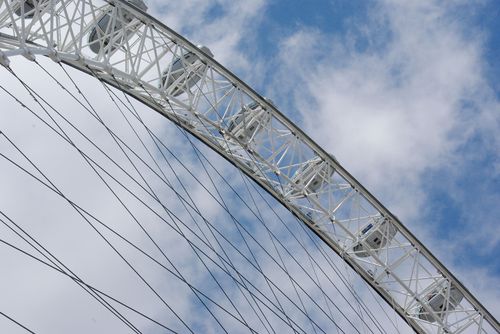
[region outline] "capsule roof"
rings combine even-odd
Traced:
[[[125,0],[127,3],[132,5],[136,7],[145,12],[149,9],[148,8],[146,4],[145,4],[143,0]]]
[[[214,55],[211,50],[207,47],[203,45],[198,45],[197,47],[206,54],[212,58],[214,57]]]

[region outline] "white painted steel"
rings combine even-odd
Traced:
[[[419,333],[500,333],[500,324],[480,303],[393,215],[338,163],[334,157],[328,154],[266,100],[214,60],[211,54],[196,47],[184,38],[144,12],[122,0],[99,1],[87,0],[8,0],[0,0],[0,65],[9,66],[9,57],[21,55],[33,60],[40,55],[65,63],[108,82],[156,110],[194,135],[252,178],[298,217],[354,269]],[[89,37],[103,15],[110,15],[113,24],[103,24],[99,32]],[[435,307],[438,294],[441,310]]]

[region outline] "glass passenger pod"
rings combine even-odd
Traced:
[[[130,33],[122,28],[130,23],[135,18],[132,14],[125,10],[124,9],[122,17],[118,17],[116,10],[109,8],[101,13],[97,18],[96,21],[97,22],[91,31],[88,38],[89,47],[94,53],[99,54],[102,49],[108,47],[109,43],[113,41],[115,43],[105,51],[106,53],[111,51],[111,52],[118,48],[123,43]],[[134,6],[143,11],[147,11],[148,8],[142,0],[126,0],[127,3]]]
[[[271,113],[263,106],[256,101],[253,102],[243,107],[233,118],[229,123],[227,130],[230,134],[236,138],[240,143],[247,144],[261,131],[268,125],[271,120]],[[272,100],[264,98],[269,104],[274,105]],[[229,135],[227,139],[232,139]]]
[[[381,222],[374,222],[370,223],[363,227],[358,234],[356,243],[353,249],[356,256],[361,257],[367,257],[371,254],[366,250],[369,249],[376,252],[385,246],[391,241],[396,234],[397,230],[395,226],[389,222],[388,218],[383,218]]]
[[[206,70],[207,66],[200,58],[199,56],[192,52],[188,52],[176,58],[168,68],[163,72],[160,89],[163,86],[167,93],[176,97],[195,86],[201,78]],[[209,48],[205,46],[199,46],[197,47],[209,56],[213,58],[213,54]]]
[[[19,0],[18,3],[19,3],[17,7],[14,11],[16,15],[20,17],[24,14],[24,18],[28,18],[29,19],[33,18],[35,13],[35,9],[37,6],[40,10],[44,9],[47,5],[49,5],[51,1],[49,0],[37,1],[39,0],[27,0],[23,1]],[[54,4],[58,1],[57,0],[53,2],[55,3]]]
[[[333,175],[334,169],[330,164],[324,161],[319,157],[315,157],[304,164],[294,173],[291,179],[291,184],[287,186],[286,194],[293,197],[304,197],[306,192],[309,194],[316,193],[321,189],[322,185],[328,181],[331,177]]]
[[[436,317],[443,319],[447,312],[453,311],[460,303],[464,297],[462,293],[454,286],[451,286],[448,294],[448,287],[439,287],[433,290],[425,297],[422,303],[428,306],[435,314],[434,316],[429,310],[428,312],[424,306],[421,306],[418,313],[418,317],[421,319],[432,323],[436,321]]]

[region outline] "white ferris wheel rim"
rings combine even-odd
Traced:
[[[462,332],[466,330],[488,333],[483,324],[500,333],[500,324],[463,284],[378,200],[331,156],[265,98],[215,60],[207,48],[199,48],[158,20],[123,0],[104,0],[101,5],[95,5],[93,1],[75,0],[50,0],[34,3],[33,17],[16,16],[16,2],[0,0],[0,64],[8,67],[10,57],[20,55],[32,60],[38,55],[46,56],[58,62],[62,62],[107,82],[155,110],[203,142],[251,178],[294,214],[343,259],[418,333]],[[370,246],[368,238],[359,229],[360,217],[355,228],[336,216],[350,197],[359,197],[375,210],[376,214],[362,221],[374,223],[386,241],[377,249]],[[114,24],[107,24],[108,29],[98,34],[97,54],[89,53],[92,44],[87,37],[107,13],[113,13]],[[217,93],[224,90],[224,96],[233,94],[241,100],[219,114]],[[436,313],[428,299],[440,288],[449,312]],[[338,197],[338,184],[345,181],[352,189],[331,206],[325,205],[324,197]],[[411,264],[422,265],[425,276],[405,276],[397,270]],[[70,11],[80,7],[88,11],[69,24]],[[406,302],[401,302],[391,290],[395,284],[407,294]],[[455,308],[468,316],[459,321],[448,321]],[[450,292],[456,288],[465,299],[455,305]],[[240,110],[255,112],[253,119],[238,118]],[[210,93],[215,96],[213,103],[199,102]],[[172,63],[176,60],[180,65],[180,75],[175,74]],[[337,226],[342,232],[337,236],[327,224]],[[193,54],[194,63],[189,63],[185,57],[189,53]],[[273,139],[283,145],[278,147],[268,145]],[[300,148],[296,156],[290,157],[290,152],[296,147]],[[391,228],[384,231],[381,227],[386,221]],[[188,68],[196,77],[184,75]],[[146,56],[155,58],[146,64]],[[364,251],[355,251],[356,244]],[[173,80],[170,85],[167,76]]]

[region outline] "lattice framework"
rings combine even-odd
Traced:
[[[123,1],[60,0],[30,1],[35,10],[24,14],[24,0],[10,1],[0,0],[0,63],[7,67],[11,56],[21,55],[33,61],[37,55],[47,56],[57,62],[63,62],[107,82],[148,105],[204,142],[257,182],[306,224],[356,271],[419,333],[500,333],[500,325],[477,300],[404,226],[400,221],[375,198],[330,155],[326,152],[275,108],[272,103],[262,97],[200,49],[152,17]],[[97,34],[98,53],[92,51],[89,36],[104,15],[110,15],[112,23]],[[361,233],[371,225],[373,230],[380,230],[381,247],[377,249],[370,247],[367,236]],[[174,84],[167,85],[165,78],[173,75],[173,64],[180,59],[184,74],[175,77]],[[430,298],[441,293],[444,301],[444,311],[437,311],[430,306]],[[454,290],[464,297],[452,311],[456,298]],[[188,52],[196,55],[196,62],[186,61]]]

